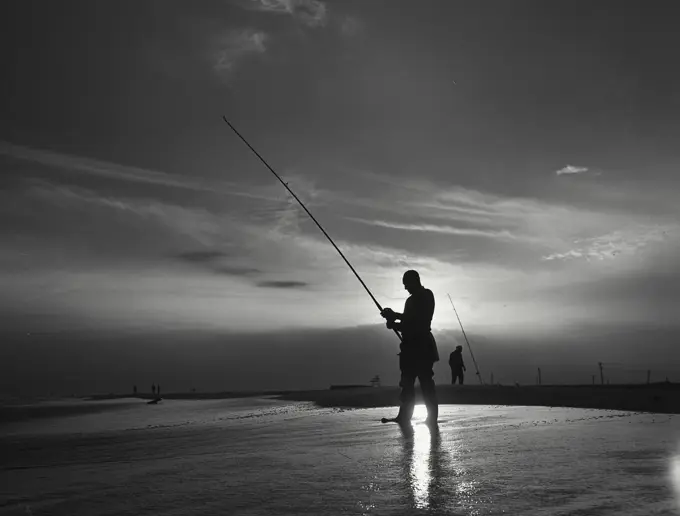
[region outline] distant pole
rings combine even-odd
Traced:
[[[542,383],[541,374],[541,370],[539,366],[538,371],[538,385],[541,385]]]
[[[651,384],[650,383],[651,370],[647,370],[647,384]]]
[[[598,362],[598,364],[600,372],[601,384],[604,385],[603,367],[603,363],[602,362]]]
[[[478,367],[468,339],[459,316],[451,298],[450,294],[446,293],[449,299],[460,326],[464,337],[466,342],[476,370],[476,374],[479,380],[480,384],[484,385],[483,379],[481,375]]]

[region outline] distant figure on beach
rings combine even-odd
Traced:
[[[156,392],[156,388],[155,384],[152,384],[152,394],[154,394],[155,396]]]
[[[136,395],[137,395],[137,386],[135,385],[133,385],[133,394]]]
[[[399,365],[401,373],[400,385],[401,389],[399,413],[394,420],[399,423],[406,423],[411,420],[415,405],[415,379],[419,380],[428,414],[427,422],[436,423],[438,415],[438,405],[434,380],[433,365],[439,358],[435,340],[431,332],[431,321],[434,313],[435,303],[433,293],[422,285],[418,271],[410,270],[403,275],[403,285],[410,295],[406,301],[403,314],[397,313],[389,308],[382,309],[381,315],[387,320],[386,328],[400,331],[402,335],[399,357]]]
[[[451,369],[452,377],[452,384],[455,384],[457,379],[459,380],[459,384],[462,385],[464,382],[464,371],[467,371],[463,361],[462,352],[462,346],[458,345],[452,353],[450,354],[449,363]]]

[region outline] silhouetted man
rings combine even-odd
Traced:
[[[438,415],[438,406],[435,387],[433,365],[439,358],[434,338],[431,332],[431,325],[435,304],[433,293],[421,285],[419,274],[413,270],[408,270],[403,277],[404,288],[411,294],[406,301],[403,314],[397,313],[387,307],[380,313],[387,321],[387,328],[399,330],[402,335],[402,342],[400,346],[399,361],[401,373],[400,385],[401,389],[399,413],[395,419],[399,424],[411,421],[415,404],[415,381],[418,377],[428,413],[427,422],[436,423]]]
[[[156,388],[155,384],[152,384],[152,392],[155,396],[156,392]]]
[[[458,345],[452,353],[450,354],[449,363],[451,369],[452,377],[452,384],[455,384],[457,379],[459,380],[459,384],[463,385],[464,379],[464,371],[467,371],[463,361],[462,352],[462,346]]]

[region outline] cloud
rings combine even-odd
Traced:
[[[175,257],[181,261],[196,265],[205,266],[212,272],[219,275],[238,276],[246,276],[260,274],[263,272],[261,269],[250,266],[245,266],[234,264],[225,264],[221,262],[231,256],[229,254],[218,250],[203,250],[201,251],[193,251],[181,253]]]
[[[266,288],[289,289],[294,289],[303,288],[309,286],[309,282],[298,281],[272,280],[268,281],[262,281],[257,283],[258,287]]]
[[[97,176],[114,179],[196,190],[210,191],[209,187],[201,182],[164,173],[141,168],[102,161],[80,156],[65,154],[13,144],[9,142],[0,141],[0,154],[11,158],[29,161],[52,167],[82,172]]]
[[[426,224],[408,224],[378,220],[369,220],[350,217],[346,218],[349,220],[360,223],[380,227],[409,231],[429,232],[446,234],[464,236],[474,236],[488,238],[507,240],[518,240],[517,236],[508,231],[499,231],[483,230],[471,228],[460,228],[446,225]]]
[[[213,181],[173,174],[89,158],[82,156],[59,153],[47,150],[18,145],[4,141],[0,141],[0,156],[5,156],[15,159],[28,161],[55,168],[73,172],[125,182],[146,184],[209,193],[216,193],[261,200],[278,201],[279,197],[272,195],[266,195],[244,189],[242,184],[224,181]],[[0,190],[3,183],[7,183],[8,188],[20,182],[10,180],[11,175],[7,174],[0,183]]]
[[[667,239],[667,235],[678,231],[678,226],[668,225],[639,225],[635,227],[630,227],[614,231],[604,235],[575,240],[574,243],[582,245],[564,252],[556,252],[543,257],[544,261],[577,259],[594,260],[602,260],[613,259],[619,256],[631,256],[643,250],[653,244],[662,242]]]
[[[224,258],[228,256],[227,254],[221,251],[213,250],[205,250],[203,251],[194,251],[182,253],[176,256],[180,259],[192,263],[209,263],[219,259]]]
[[[262,54],[266,51],[266,42],[269,36],[264,32],[248,28],[246,29],[230,29],[223,33],[214,40],[214,44],[215,50],[213,54],[214,60],[213,65],[213,69],[222,79],[228,79],[234,71],[237,65],[246,58],[253,55]]]
[[[579,174],[583,173],[588,172],[589,169],[587,167],[583,167],[570,165],[566,165],[565,167],[556,171],[556,175],[573,174]]]
[[[160,224],[181,235],[186,236],[204,245],[210,245],[218,237],[227,233],[230,228],[233,232],[234,221],[225,215],[218,217],[205,209],[185,207],[166,203],[152,199],[138,199],[120,198],[100,195],[88,189],[76,187],[57,186],[43,181],[29,191],[34,198],[49,202],[59,207],[64,208],[80,205],[108,209],[137,216]]]
[[[574,259],[583,257],[583,253],[580,251],[574,250],[570,250],[563,253],[552,253],[541,258],[545,261],[560,260],[565,260],[574,258]]]
[[[328,17],[328,10],[326,4],[317,0],[251,0],[249,6],[254,9],[260,11],[277,14],[285,14],[293,16],[296,20],[310,27],[320,27],[326,24]]]

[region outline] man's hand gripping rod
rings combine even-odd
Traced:
[[[233,131],[247,146],[269,170],[286,189],[300,205],[314,222],[320,230],[333,246],[354,274],[371,298],[381,313],[383,311],[382,307],[354,268],[350,263],[342,252],[316,219],[297,196],[282,179],[264,159],[236,129],[228,120],[224,115],[223,119],[226,123]],[[401,341],[402,339],[401,334],[395,329],[392,329]]]

